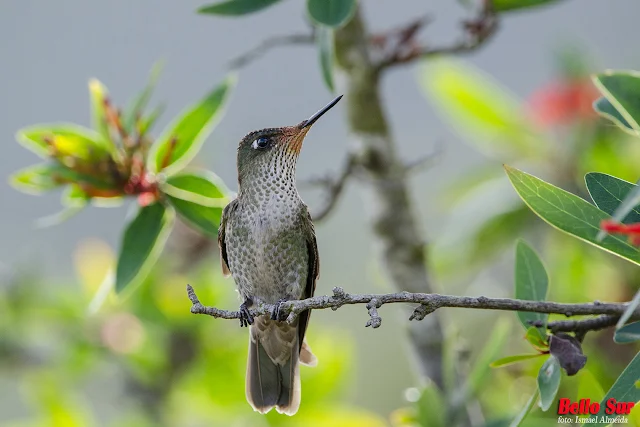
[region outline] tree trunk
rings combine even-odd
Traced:
[[[386,275],[398,290],[413,292],[431,292],[426,265],[425,240],[416,220],[405,171],[390,133],[380,99],[379,71],[370,56],[368,36],[359,12],[357,10],[354,18],[335,32],[336,76],[336,85],[345,95],[348,123],[351,135],[351,153],[354,157],[356,171],[362,178],[359,182],[371,203],[368,214],[374,237]],[[443,335],[437,313],[431,313],[423,321],[410,323],[410,337],[421,374],[428,377],[442,388],[443,384],[442,361]]]

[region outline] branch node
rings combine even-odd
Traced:
[[[419,321],[423,320],[427,315],[433,313],[437,308],[436,304],[428,303],[423,303],[414,309],[413,313],[409,318],[410,322],[414,320]]]
[[[340,287],[334,287],[332,290],[333,296],[329,298],[330,306],[333,311],[337,311],[337,310],[344,302],[348,298],[348,294]]]
[[[334,287],[332,290],[333,294],[333,298],[340,299],[340,300],[345,299],[347,295],[343,288],[339,287]]]
[[[574,314],[570,311],[567,311],[565,314],[566,317],[572,317],[573,315]]]
[[[377,309],[383,305],[378,299],[374,298],[367,303],[366,307],[371,318],[371,319],[366,322],[365,328],[370,326],[373,328],[377,328],[381,326],[382,320],[378,313]]]

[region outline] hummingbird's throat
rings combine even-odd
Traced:
[[[289,152],[293,153],[297,156],[300,152],[304,141],[305,136],[310,128],[302,128],[292,136],[289,140],[286,148]]]

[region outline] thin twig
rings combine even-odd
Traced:
[[[620,317],[620,315],[602,315],[597,317],[577,320],[564,320],[549,322],[546,327],[553,333],[560,332],[594,331],[608,328],[615,325]],[[542,326],[542,322],[533,322],[532,326]]]
[[[241,68],[265,54],[270,49],[277,47],[292,45],[309,44],[313,44],[315,40],[315,34],[312,32],[308,34],[298,34],[274,36],[266,39],[253,48],[231,60],[229,64],[229,69],[236,69]]]
[[[602,315],[591,318],[576,320],[563,320],[548,322],[547,327],[553,334],[561,332],[574,332],[577,339],[582,342],[586,333],[590,331],[596,331],[615,326],[621,315],[610,315]],[[539,327],[543,326],[543,322],[539,321],[532,321],[530,325]],[[637,316],[633,315],[629,320],[636,320]]]
[[[365,325],[367,327],[371,326],[373,328],[377,328],[382,324],[382,319],[379,315],[377,309],[381,307],[382,304],[376,299],[374,298],[366,305],[369,314],[371,318]]]
[[[409,23],[405,28],[394,32],[403,35],[391,51],[378,63],[378,69],[383,70],[393,66],[411,63],[417,59],[436,55],[470,53],[482,46],[494,35],[498,27],[498,20],[496,15],[493,11],[491,0],[485,0],[484,5],[476,18],[462,22],[464,33],[461,39],[449,45],[441,46],[420,45],[415,38],[419,29],[429,22],[423,19]],[[385,36],[377,36],[373,40],[380,40]]]
[[[326,177],[307,181],[307,184],[324,187],[326,194],[326,198],[323,206],[312,214],[312,217],[315,222],[321,221],[328,216],[336,205],[344,189],[346,183],[353,173],[355,164],[354,156],[349,156],[339,174],[335,177]]]
[[[550,322],[548,327],[552,332],[567,331],[578,331],[603,329],[614,324],[612,317],[619,317],[626,310],[628,303],[561,303],[545,301],[535,301],[501,298],[459,296],[425,293],[417,293],[403,292],[387,294],[349,294],[339,287],[334,287],[332,296],[318,296],[301,300],[287,301],[280,306],[280,311],[287,314],[286,322],[292,324],[301,312],[311,309],[336,309],[345,305],[366,304],[371,318],[367,326],[380,327],[381,319],[377,310],[382,304],[399,303],[420,303],[409,320],[422,320],[426,315],[444,307],[545,313],[569,316],[582,315],[607,315],[592,319],[569,321]],[[187,285],[188,296],[192,303],[191,312],[195,314],[205,314],[213,317],[227,319],[238,319],[241,314],[237,311],[230,311],[201,305],[191,285]],[[261,304],[249,310],[254,317],[272,313],[275,305]],[[640,308],[634,313],[633,318],[640,317]]]
[[[405,162],[403,166],[403,172],[406,174],[412,173],[429,168],[437,161],[444,152],[443,146],[441,142],[438,142],[433,152],[423,156],[410,161]]]

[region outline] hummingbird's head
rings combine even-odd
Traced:
[[[250,180],[252,186],[258,185],[262,182],[269,182],[287,180],[295,183],[295,166],[306,135],[310,128],[321,116],[338,103],[342,96],[338,96],[333,101],[309,118],[294,126],[275,128],[267,128],[249,133],[239,142],[237,158],[238,178],[240,188]]]

